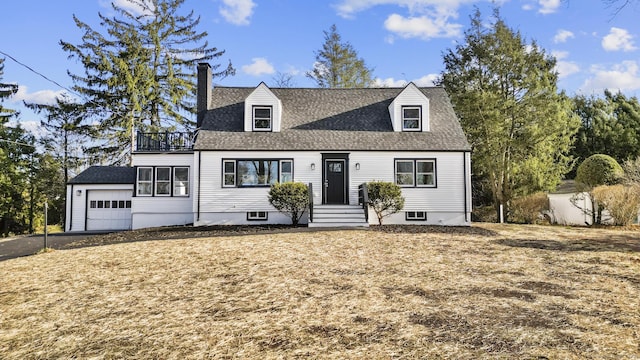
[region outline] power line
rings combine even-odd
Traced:
[[[18,60],[14,57],[7,53],[1,50],[0,49],[0,54],[1,54],[27,69],[35,74],[36,74],[48,81],[65,90],[69,92],[78,96],[83,97],[80,94],[60,84],[56,81],[51,79],[45,75],[37,71],[28,65]]]

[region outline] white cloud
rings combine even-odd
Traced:
[[[24,101],[28,103],[45,104],[50,105],[55,103],[56,99],[66,94],[67,93],[63,90],[56,91],[52,90],[43,90],[37,91],[33,93],[29,93],[27,87],[21,85],[16,93],[9,99],[14,102]]]
[[[249,19],[253,13],[253,8],[257,5],[251,0],[222,0],[224,5],[220,7],[219,11],[222,16],[229,22],[236,25],[249,25]]]
[[[586,80],[579,90],[581,93],[600,93],[605,89],[609,89],[615,91],[636,91],[640,90],[640,67],[636,61],[625,61],[615,65],[608,69],[602,66],[595,65],[591,67],[592,77]]]
[[[633,43],[633,36],[626,30],[620,28],[612,27],[608,35],[604,36],[602,40],[602,47],[607,51],[617,51],[621,50],[626,51],[631,51],[636,49]]]
[[[557,60],[556,64],[555,69],[558,73],[559,78],[564,78],[576,73],[577,73],[581,70],[578,64],[572,61],[568,61],[562,60],[567,58],[570,54],[566,51],[552,51],[551,54]]]
[[[252,58],[253,63],[248,65],[244,65],[241,67],[243,72],[250,75],[256,76],[260,76],[266,74],[271,74],[275,73],[274,67],[264,58]]]
[[[539,0],[540,10],[539,8],[538,12],[544,14],[548,14],[555,13],[560,5],[561,4],[561,0]]]
[[[394,33],[403,38],[420,38],[426,40],[439,37],[456,37],[461,35],[462,25],[447,22],[445,18],[440,18],[432,19],[426,16],[414,17],[406,17],[396,14],[391,14],[384,23],[385,28],[389,31]]]
[[[335,7],[339,16],[351,19],[357,13],[379,5],[394,5],[406,9],[408,14],[391,13],[383,23],[386,29],[397,36],[403,38],[415,38],[428,39],[438,37],[459,37],[462,33],[462,25],[451,20],[459,17],[458,10],[462,4],[478,2],[482,0],[341,0]],[[393,43],[395,39],[392,35],[384,40],[388,43]]]
[[[384,79],[378,78],[374,78],[374,87],[403,87],[407,85],[408,81],[399,79],[389,78]],[[419,78],[411,81],[418,86],[424,87],[433,86],[435,82],[439,76],[438,74],[429,74]]]
[[[559,29],[553,39],[554,43],[563,43],[567,41],[568,39],[573,38],[575,37],[574,33],[570,31],[562,29]]]
[[[100,5],[105,8],[112,9],[112,3],[118,7],[126,10],[136,15],[151,14],[154,8],[153,4],[150,0],[143,1],[144,5],[142,7],[140,4],[131,2],[127,0],[101,0]]]
[[[13,120],[6,123],[4,126],[14,128],[19,124],[25,130],[33,135],[38,138],[42,138],[50,134],[46,128],[41,125],[40,121],[17,121]]]

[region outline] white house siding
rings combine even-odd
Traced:
[[[469,166],[465,175],[465,160],[469,165],[469,158],[462,152],[358,152],[349,152],[349,204],[358,204],[358,186],[363,183],[374,180],[394,182],[394,158],[414,158],[418,159],[435,158],[437,162],[436,168],[437,188],[403,188],[403,194],[406,199],[404,212],[384,220],[387,224],[402,223],[457,225],[469,225],[470,197]],[[246,220],[246,213],[250,211],[269,211],[268,223],[288,223],[289,219],[279,214],[269,203],[267,197],[269,188],[222,188],[222,159],[262,158],[283,159],[293,158],[294,162],[294,181],[313,184],[315,204],[322,203],[322,152],[313,151],[273,152],[202,152],[200,161],[202,165],[200,184],[199,213],[195,221],[196,225],[239,223],[260,223]],[[427,221],[417,222],[405,222],[405,211],[427,211]],[[375,216],[370,216],[370,223],[377,223]],[[311,164],[315,164],[315,170],[311,170]],[[355,169],[359,162],[360,170]]]
[[[156,166],[189,167],[189,196],[134,196],[132,199],[132,228],[136,229],[152,227],[176,225],[184,225],[193,223],[194,219],[193,205],[194,201],[195,188],[194,183],[198,181],[194,167],[194,153],[139,153],[134,154],[133,163],[134,166],[142,167],[147,166],[152,167]]]
[[[422,109],[422,131],[429,131],[430,127],[429,116],[430,112],[429,107],[429,100],[414,84],[410,83],[394,100],[389,107],[389,111],[394,131],[398,132],[402,131],[402,115],[401,111],[403,106],[414,106],[419,105]]]
[[[104,199],[102,200],[120,200],[122,191],[128,191],[132,194],[134,186],[126,184],[68,184],[67,189],[66,201],[67,213],[65,227],[65,231],[84,231],[91,230],[87,228],[88,201],[87,194],[92,191],[100,191],[102,194],[110,192],[114,192],[114,198]]]

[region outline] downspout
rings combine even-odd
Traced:
[[[200,221],[200,204],[201,184],[201,151],[198,151],[198,184],[197,205],[197,216],[196,221]]]
[[[85,191],[85,206],[84,227],[84,231],[87,231],[88,215],[88,210],[89,206],[88,195],[89,191],[87,188]]]
[[[464,206],[465,220],[466,222],[470,222],[470,220],[468,216],[468,203],[467,182],[467,173],[466,156],[467,152],[463,152],[463,168],[464,188]]]
[[[67,231],[71,231],[72,230],[73,222],[73,202],[74,190],[74,186],[72,183],[71,185],[70,199],[69,218],[69,230]]]

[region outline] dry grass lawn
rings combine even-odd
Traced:
[[[353,358],[358,359],[473,359],[477,358],[522,359],[640,359],[640,231],[478,224],[470,229],[429,230],[423,233],[400,228],[369,230],[298,232],[139,242],[59,251],[0,262],[0,359],[92,358],[197,359]]]

